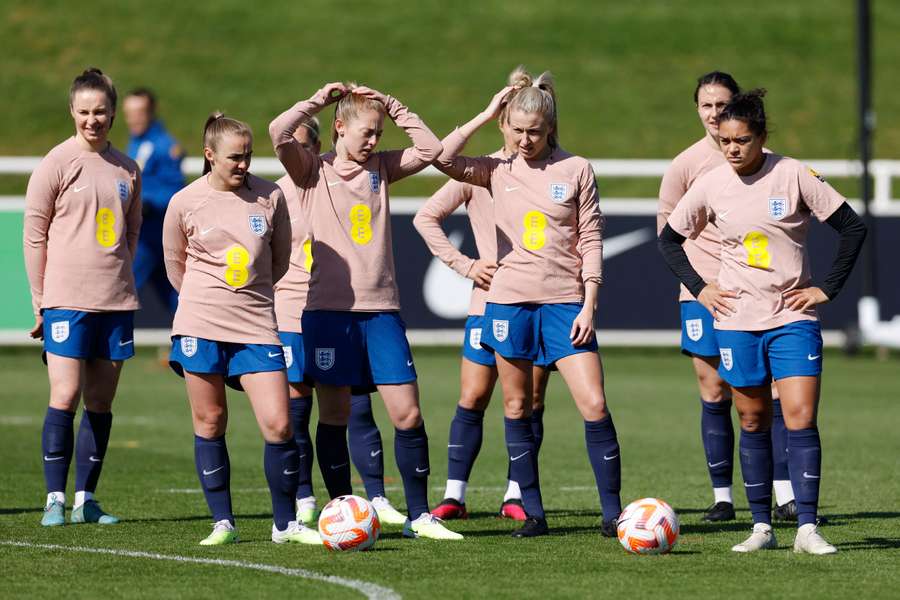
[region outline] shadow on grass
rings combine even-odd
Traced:
[[[123,523],[142,523],[165,522],[209,521],[212,524],[212,515],[193,515],[193,516],[146,518],[134,518],[136,519],[127,518],[122,520]],[[261,513],[259,514],[235,514],[235,521],[244,520],[261,519],[272,520],[272,514]]]
[[[862,540],[850,542],[839,543],[835,545],[842,550],[853,551],[862,550],[866,551],[880,549],[891,549],[900,548],[900,538],[873,538],[869,537]]]
[[[0,508],[0,515],[16,515],[20,514],[41,513],[44,511],[40,508],[28,507],[30,508]]]

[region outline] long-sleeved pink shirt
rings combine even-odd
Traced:
[[[474,236],[479,258],[488,261],[497,262],[497,243],[493,199],[486,188],[451,180],[443,186],[418,210],[413,222],[417,230],[433,254],[460,275],[467,276],[475,261],[458,250],[450,241],[440,224],[461,205],[465,205]],[[478,316],[484,314],[488,292],[473,285],[468,314]],[[503,153],[499,151],[489,156],[502,159]]]
[[[657,219],[657,231],[661,232],[675,207],[697,178],[726,162],[722,151],[711,143],[708,137],[704,138],[695,143],[676,156],[664,175],[660,186]],[[698,274],[707,282],[715,281],[719,273],[721,236],[715,224],[710,224],[694,239],[687,240],[684,245],[685,252]],[[680,286],[679,301],[696,300],[683,284]]]
[[[166,212],[163,230],[163,245],[168,278],[179,294],[179,301],[173,324],[172,334],[198,337],[221,342],[267,344],[279,344],[274,311],[274,284],[287,272],[291,250],[291,224],[284,197],[279,186],[248,173],[247,183],[236,192],[214,190],[204,175],[174,195]]]
[[[287,174],[277,181],[285,197],[290,219],[292,236],[290,265],[287,272],[275,285],[275,312],[279,331],[301,333],[301,315],[306,305],[312,261],[312,243],[309,222],[308,206],[302,205],[295,185]]]
[[[441,143],[419,117],[388,95],[386,107],[389,116],[412,140],[413,146],[407,149],[374,153],[363,163],[342,159],[333,152],[318,156],[306,150],[293,137],[294,130],[325,106],[325,97],[318,96],[299,102],[275,119],[268,128],[276,153],[296,186],[301,205],[308,207],[312,234],[312,264],[306,310],[363,311],[398,311],[400,306],[393,259],[388,184],[418,172],[430,164],[441,152]]]
[[[824,221],[846,201],[841,195],[800,162],[775,154],[768,154],[759,173],[745,177],[737,175],[729,163],[719,166],[697,180],[677,205],[667,221],[673,230],[688,238],[695,238],[713,221],[721,233],[721,269],[715,280],[720,288],[736,292],[739,298],[727,300],[736,308],[729,317],[720,313],[715,325],[716,329],[754,331],[771,329],[796,321],[818,319],[815,307],[802,312],[787,308],[783,293],[811,285],[806,243],[810,217]]]
[[[494,202],[494,214],[497,232],[498,269],[493,278],[487,301],[500,304],[584,302],[584,282],[592,280],[602,284],[602,237],[603,217],[599,209],[597,189],[591,165],[586,159],[570,154],[559,148],[554,148],[548,158],[540,161],[528,161],[517,155],[507,159],[492,157],[469,158],[457,156],[467,140],[456,130],[444,140],[445,148],[440,160],[441,169],[455,179],[489,189]]]
[[[87,151],[72,137],[52,149],[42,160],[29,179],[24,218],[23,250],[35,316],[44,308],[62,308],[94,312],[135,310],[139,308],[132,269],[141,223],[141,182],[139,168],[133,160],[110,145],[102,152]]]

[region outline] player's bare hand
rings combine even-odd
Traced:
[[[497,269],[497,264],[494,262],[477,259],[473,264],[468,273],[467,277],[473,280],[475,286],[484,290],[489,290],[492,279]]]
[[[345,84],[341,82],[332,82],[324,85],[317,93],[323,100],[325,105],[331,104],[339,100],[347,94],[349,90]]]
[[[713,316],[717,321],[722,316],[731,316],[734,311],[734,307],[727,299],[735,299],[739,297],[735,292],[720,289],[717,284],[712,283],[704,287],[697,299]]]
[[[43,316],[39,315],[35,317],[35,323],[33,327],[29,332],[29,336],[33,339],[43,340]]]
[[[787,292],[783,296],[786,308],[797,311],[805,311],[815,306],[829,301],[828,297],[819,287],[810,287],[792,290]]]
[[[377,101],[386,106],[388,102],[388,97],[381,92],[365,86],[359,86],[350,91],[353,94]]]
[[[492,120],[498,118],[502,109],[507,102],[510,95],[519,88],[516,86],[506,86],[497,93],[493,97],[488,105],[482,113],[485,117]]]
[[[595,334],[593,324],[593,311],[586,307],[579,312],[574,321],[570,333],[570,338],[574,346],[582,346],[590,343],[593,339]]]

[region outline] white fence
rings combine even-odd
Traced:
[[[895,177],[900,177],[900,160],[875,160],[870,163],[870,172],[874,183],[872,203],[872,212],[877,216],[900,216],[900,199],[892,198],[892,182]],[[598,178],[661,178],[671,161],[660,159],[593,159],[591,163]],[[601,200],[604,213],[612,215],[656,215],[656,198],[621,198],[604,196],[601,188]],[[861,170],[861,162],[848,160],[810,159],[807,163],[825,177],[846,178],[859,177]],[[29,175],[37,165],[42,157],[0,157],[0,175]],[[252,172],[260,176],[279,177],[285,173],[280,162],[274,158],[255,158],[252,163]],[[395,197],[391,201],[394,214],[413,214],[422,202],[423,198]],[[24,208],[24,195],[0,196],[0,212],[21,212]],[[188,176],[201,174],[203,161],[197,157],[189,157],[184,162],[184,171]],[[416,176],[421,177],[446,177],[435,168],[430,167]],[[863,210],[858,200],[850,200],[858,211]]]

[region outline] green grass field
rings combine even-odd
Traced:
[[[40,430],[49,386],[37,350],[0,351],[7,378],[0,392],[0,563],[5,574],[0,597],[35,596],[177,598],[324,596],[331,598],[359,597],[359,593],[341,586],[296,576],[241,568],[72,551],[64,548],[108,549],[281,566],[380,584],[407,598],[639,597],[796,598],[896,597],[900,559],[900,444],[896,431],[897,355],[882,362],[868,356],[849,358],[835,352],[827,353],[820,424],[825,448],[822,511],[830,521],[822,531],[841,551],[833,557],[796,556],[788,550],[794,536],[791,527],[776,527],[780,549],[741,557],[728,550],[749,531],[746,501],[737,484],[738,521],[722,525],[701,524],[699,518],[711,497],[698,431],[699,409],[688,362],[674,350],[610,350],[604,354],[608,393],[617,424],[623,456],[623,500],[655,495],[672,503],[682,519],[682,534],[674,553],[660,557],[628,556],[616,542],[598,535],[598,502],[584,448],[581,421],[560,379],[553,377],[548,396],[545,439],[540,459],[543,491],[553,536],[519,541],[508,536],[514,524],[494,517],[501,498],[506,469],[499,399],[488,411],[484,446],[472,477],[468,503],[474,517],[451,525],[467,537],[460,543],[402,540],[398,528],[387,528],[373,551],[360,554],[331,554],[321,548],[273,545],[269,540],[270,506],[262,468],[262,442],[244,396],[231,395],[229,441],[235,509],[243,543],[228,547],[200,548],[196,543],[209,532],[210,522],[194,471],[190,420],[182,380],[157,364],[153,350],[143,349],[126,367],[114,411],[116,419],[98,498],[125,521],[112,527],[85,525],[46,529],[39,526],[44,492],[40,459]],[[415,349],[432,458],[431,503],[440,501],[446,472],[446,439],[458,391],[456,349]],[[376,395],[376,415],[384,435],[389,496],[402,505],[388,419]],[[57,550],[9,546],[7,541],[62,546]],[[316,489],[322,502],[324,489],[316,473]]]

